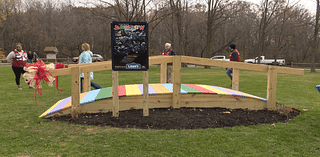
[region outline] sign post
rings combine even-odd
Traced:
[[[149,66],[148,43],[148,26],[146,22],[111,22],[111,32],[112,54],[112,66],[113,74],[112,78],[113,86],[113,116],[118,118],[119,114],[119,107],[118,86],[118,71],[143,71],[143,103],[143,116],[149,116],[148,97],[148,72]]]

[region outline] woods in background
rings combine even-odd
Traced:
[[[159,55],[165,43],[171,43],[177,55],[184,55],[208,58],[215,55],[229,55],[228,45],[234,42],[241,53],[241,60],[263,55],[267,58],[286,58],[286,63],[299,62],[319,62],[320,58],[319,52],[314,50],[315,18],[309,11],[296,4],[283,0],[262,0],[259,5],[243,1],[219,0],[200,0],[196,1],[180,0],[99,0],[88,5],[77,6],[73,4],[52,2],[48,0],[30,0],[23,2],[19,0],[0,0],[0,48],[7,55],[17,42],[22,42],[25,51],[36,52],[40,58],[45,58],[44,48],[48,46],[58,47],[58,58],[79,56],[82,43],[89,43],[92,51],[103,56],[106,60],[111,58],[111,21],[128,22],[149,22],[149,55]]]

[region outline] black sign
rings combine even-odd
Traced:
[[[126,71],[145,71],[149,69],[148,40],[148,26],[146,22],[111,22],[111,31],[112,53],[112,69],[115,71],[125,70]]]

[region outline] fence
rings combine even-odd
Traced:
[[[58,62],[68,64],[73,63],[72,60],[72,58],[71,60],[68,56],[67,58],[58,58],[54,59],[40,58],[38,58],[46,63],[54,63]]]
[[[291,68],[298,68],[311,69],[311,63],[297,63],[291,62]],[[315,63],[315,68],[320,69],[320,63]]]

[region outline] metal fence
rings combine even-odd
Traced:
[[[291,62],[291,68],[298,68],[311,69],[311,63],[297,63]],[[320,63],[315,63],[315,67],[316,69],[320,69]]]

